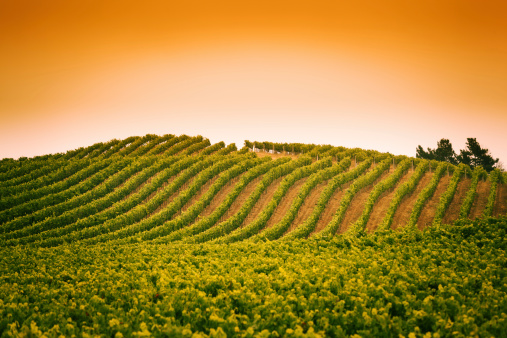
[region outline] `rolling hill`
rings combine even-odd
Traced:
[[[233,144],[227,147],[223,142],[212,145],[204,137],[146,135],[96,144],[65,153],[18,160],[2,160],[0,167],[0,243],[5,246],[28,245],[51,247],[66,243],[96,244],[105,242],[124,243],[140,241],[163,243],[179,241],[186,243],[227,243],[246,240],[286,240],[316,236],[327,236],[412,227],[423,228],[460,219],[504,215],[507,211],[506,190],[502,173],[494,171],[489,175],[479,167],[474,170],[464,165],[457,166],[359,149],[301,144],[275,144],[268,142],[245,142],[246,146],[238,152]]]
[[[503,336],[507,324],[506,255],[507,210],[505,173],[452,165],[361,149],[305,144],[280,144],[246,141],[242,150],[222,142],[212,144],[202,136],[148,135],[96,144],[60,154],[0,161],[0,337],[54,337],[67,336],[98,337],[152,336],[161,337],[371,337]]]

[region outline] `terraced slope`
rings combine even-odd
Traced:
[[[461,166],[460,167],[353,148],[295,144],[275,144],[267,142],[246,142],[247,146],[239,151],[234,145],[227,146],[222,142],[212,145],[203,136],[169,135],[149,135],[95,144],[64,153],[17,160],[7,159],[0,161],[0,245],[5,246],[27,245],[49,247],[70,243],[95,244],[107,242],[121,244],[143,241],[154,244],[174,242],[195,243],[229,243],[247,240],[256,241],[334,236],[338,234],[355,235],[364,231],[370,233],[387,229],[402,229],[408,226],[422,228],[441,223],[450,223],[459,218],[476,218],[507,213],[507,186],[501,173],[495,170],[491,174]]]

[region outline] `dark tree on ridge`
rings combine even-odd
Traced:
[[[460,155],[457,156],[458,162],[466,164],[473,168],[477,166],[482,166],[485,170],[489,172],[493,170],[495,166],[499,161],[499,158],[495,159],[489,154],[489,150],[481,148],[481,147],[475,138],[467,138],[467,150],[460,150]]]
[[[482,166],[485,170],[489,172],[493,170],[500,159],[495,159],[489,154],[489,150],[481,148],[481,147],[475,138],[467,138],[467,149],[461,150],[459,156],[454,152],[452,145],[448,139],[441,139],[438,143],[436,149],[427,148],[427,152],[419,145],[416,149],[416,157],[431,160],[445,161],[455,165],[461,163],[467,164],[472,168],[478,166]]]
[[[438,143],[436,149],[427,148],[427,151],[424,151],[420,144],[416,149],[416,157],[425,159],[443,161],[451,163],[455,165],[458,164],[457,156],[452,147],[452,145],[448,139],[441,139]]]

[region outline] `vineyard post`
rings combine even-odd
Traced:
[[[373,158],[373,168],[375,165],[375,155]]]
[[[412,173],[414,170],[414,162],[412,159]]]
[[[447,165],[447,176],[449,176],[449,165]]]
[[[393,171],[396,167],[395,166],[395,159],[393,156]]]
[[[355,167],[357,167],[357,163],[356,154],[354,157],[355,165]]]
[[[466,167],[464,171],[465,176],[465,180],[467,177],[467,171]]]

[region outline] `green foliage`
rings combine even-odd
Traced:
[[[137,244],[88,246],[68,245],[47,249],[32,247],[0,248],[0,313],[0,333],[4,336],[155,336],[206,337],[227,335],[240,337],[269,336],[339,337],[359,335],[365,337],[387,337],[460,336],[501,337],[507,324],[507,292],[504,286],[505,279],[507,218],[461,221],[453,225],[429,228],[424,232],[393,232],[357,238],[335,237],[329,240],[320,239],[253,243],[247,241],[228,245],[186,245],[182,244],[158,245]]]
[[[304,166],[298,168],[291,173],[284,177],[267,206],[262,211],[255,220],[241,228],[234,231],[220,240],[229,243],[244,240],[258,234],[266,225],[276,208],[291,186],[297,181],[331,165],[331,160],[326,160],[316,161],[314,164],[306,165],[312,161],[307,157],[303,157],[302,160]]]
[[[286,240],[293,240],[296,238],[303,238],[308,237],[315,228],[319,220],[321,215],[336,189],[341,188],[342,185],[355,179],[365,172],[371,164],[371,161],[364,161],[352,170],[342,173],[332,178],[320,196],[318,201],[312,213],[304,223],[300,225],[290,233],[282,238]],[[350,166],[351,160],[348,158],[343,159],[340,164],[345,167]]]
[[[467,169],[467,166],[461,163],[456,169],[445,192],[441,196],[435,212],[435,215],[432,224],[437,227],[441,222],[448,207],[452,201],[459,182]]]
[[[324,181],[329,179],[347,169],[351,162],[345,160],[328,168],[320,170],[310,175],[298,192],[297,196],[293,200],[291,206],[280,222],[277,223],[270,228],[263,231],[255,236],[254,240],[274,240],[280,238],[287,230],[296,217],[299,209],[304,202],[306,197],[309,195],[313,188]]]
[[[414,191],[418,183],[422,177],[428,169],[430,164],[429,161],[422,161],[417,167],[415,171],[408,181],[402,185],[398,187],[388,209],[384,218],[381,224],[378,228],[379,231],[386,230],[390,228],[396,211],[398,207],[401,203],[404,197]]]
[[[184,227],[166,236],[161,238],[163,242],[170,242],[185,239],[186,242],[197,243],[208,241],[212,238],[210,234],[217,231],[217,229],[207,232],[199,236],[195,236],[211,229],[210,229],[229,209],[234,201],[247,185],[254,179],[265,173],[269,170],[273,170],[278,166],[288,162],[290,158],[281,158],[275,161],[269,161],[268,157],[263,158],[268,161],[261,164],[249,170],[240,180],[222,202],[209,216],[199,217],[199,220],[190,226]],[[227,180],[227,177],[223,177],[224,181]]]
[[[338,209],[332,219],[319,235],[325,237],[334,236],[340,227],[346,211],[356,193],[365,187],[375,182],[382,174],[384,172],[389,169],[392,160],[391,158],[387,158],[375,166],[370,172],[354,181],[346,191],[342,198]]]
[[[460,151],[460,155],[457,157],[460,162],[470,166],[472,169],[478,166],[482,166],[485,170],[489,172],[493,170],[495,165],[499,162],[499,158],[495,159],[489,154],[489,149],[483,149],[480,145],[475,138],[467,138],[467,149]]]
[[[368,197],[362,214],[356,222],[348,229],[347,234],[349,235],[356,236],[363,232],[366,226],[369,219],[371,213],[376,202],[381,195],[388,190],[394,187],[408,169],[411,164],[411,160],[406,159],[399,163],[399,164],[392,174],[383,180],[376,184]]]
[[[201,136],[149,135],[113,140],[59,154],[0,160],[0,336],[67,336],[272,337],[284,336],[307,337],[384,337],[503,336],[507,324],[505,278],[507,217],[467,220],[479,180],[487,173],[477,165],[472,174],[472,184],[459,211],[461,219],[451,226],[439,223],[467,166],[457,167],[433,160],[415,160],[416,170],[407,182],[398,186],[379,231],[367,236],[363,231],[377,198],[397,184],[414,159],[368,150],[329,146],[245,141],[243,149],[221,142],[213,145]],[[427,169],[435,172],[429,185],[419,195],[408,226],[397,232],[389,230],[395,212],[404,197],[412,192]],[[454,173],[449,187],[441,197],[433,226],[420,233],[414,226],[425,203],[432,196],[444,172]],[[355,236],[335,236],[345,213],[357,191],[374,184],[360,219],[349,231]],[[335,190],[350,181],[335,215],[323,232],[310,237]],[[294,183],[307,177],[282,221],[266,229],[270,217]],[[292,230],[297,213],[315,186],[329,180],[309,218]],[[506,177],[497,169],[490,173],[491,189],[483,215],[492,215],[498,186]],[[254,146],[265,150],[304,152],[298,159],[259,157],[249,149]],[[252,223],[244,223],[269,187],[277,190]],[[237,212],[230,216],[231,206],[250,183],[258,182]],[[386,178],[377,182],[392,163],[398,168]],[[237,181],[224,198],[216,199],[237,177]],[[218,201],[218,206],[204,216],[203,210]]]
[[[479,180],[485,178],[487,175],[486,171],[480,166],[475,168],[472,174],[471,183],[470,187],[463,201],[460,209],[459,218],[467,218],[473,203],[477,195],[476,191]]]
[[[489,150],[482,148],[475,138],[467,138],[467,149],[461,150],[459,155],[456,155],[449,140],[447,139],[441,139],[438,143],[436,149],[427,148],[427,152],[419,145],[416,149],[416,157],[418,158],[448,162],[454,165],[462,163],[473,168],[481,166],[488,172],[492,171],[497,163],[499,162],[499,159],[495,159],[489,154]]]
[[[489,179],[491,183],[490,190],[486,206],[483,212],[483,216],[485,217],[492,216],[494,206],[497,192],[498,184],[501,183],[502,173],[500,170],[496,169],[490,173],[489,178]]]
[[[432,197],[439,183],[441,178],[448,169],[448,165],[444,163],[440,163],[433,174],[432,178],[428,185],[422,190],[417,199],[412,210],[407,226],[409,228],[414,228],[421,213],[428,200]]]
[[[427,148],[427,152],[423,150],[423,148],[419,145],[416,150],[416,157],[429,160],[435,160],[444,162],[448,162],[454,165],[458,164],[457,156],[455,152],[452,147],[452,145],[448,139],[441,139],[437,144],[437,148],[433,149]]]
[[[244,236],[243,230],[238,229],[244,221],[265,190],[277,179],[281,177],[289,174],[299,167],[310,164],[311,160],[307,157],[301,157],[297,160],[288,162],[279,166],[272,168],[269,172],[265,174],[263,178],[254,191],[242,205],[239,211],[226,220],[203,232],[193,238],[189,238],[188,241],[199,243],[205,242],[213,240],[220,243],[227,243],[239,240]]]

